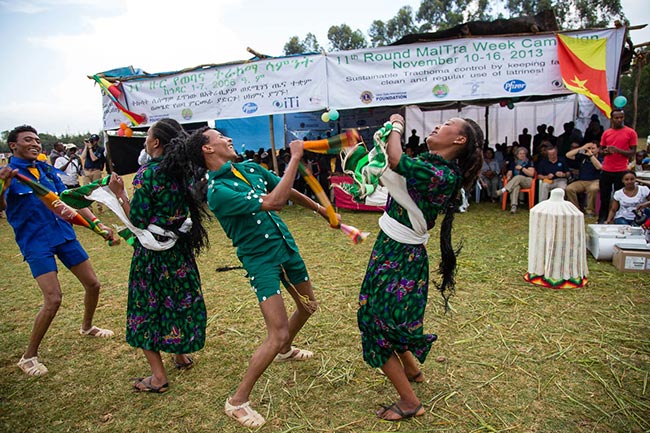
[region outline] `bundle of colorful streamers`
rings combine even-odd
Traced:
[[[133,125],[139,125],[145,121],[145,117],[141,115],[132,112],[128,110],[120,103],[118,99],[121,94],[117,86],[109,82],[104,78],[100,77],[97,75],[93,75],[93,79],[95,80],[106,95],[125,116],[131,121]]]
[[[389,121],[373,135],[373,147],[369,152],[364,146],[360,144],[349,150],[342,158],[344,172],[352,177],[354,183],[348,184],[334,185],[353,197],[356,201],[361,202],[369,195],[374,192],[379,184],[379,179],[388,166],[388,161],[386,153],[387,139],[392,129],[392,125]]]
[[[300,162],[299,170],[309,187],[311,188],[320,204],[325,208],[331,228],[340,228],[352,241],[355,244],[361,243],[369,234],[368,232],[362,232],[355,227],[345,224],[339,223],[333,206],[328,198],[319,182],[315,178],[309,169]]]
[[[304,149],[315,153],[324,154],[336,154],[340,153],[342,149],[354,146],[361,141],[361,137],[356,129],[352,129],[332,137],[319,140],[304,141]]]
[[[109,241],[110,246],[118,244],[120,240],[112,241],[108,239],[109,234],[106,230],[102,230],[99,226],[99,220],[90,221],[81,215],[74,209],[62,201],[58,195],[39,183],[34,181],[19,173],[18,172],[15,176],[19,181],[30,187],[43,203],[53,212],[62,219],[72,224],[81,226],[89,229],[98,234]]]

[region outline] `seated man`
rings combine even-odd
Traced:
[[[564,159],[558,157],[558,149],[554,145],[548,148],[547,157],[540,160],[537,167],[538,178],[542,180],[539,193],[539,200],[540,202],[548,199],[551,190],[557,188],[567,189],[567,180],[570,174],[568,165]]]
[[[582,210],[578,198],[578,194],[583,193],[587,193],[587,204],[585,213],[587,217],[591,217],[595,216],[595,212],[596,200],[599,194],[599,187],[600,171],[602,168],[602,162],[599,158],[599,146],[595,143],[587,143],[580,147],[569,151],[566,156],[570,160],[576,161],[579,165],[579,174],[577,179],[566,187],[566,191],[567,199],[577,207]]]

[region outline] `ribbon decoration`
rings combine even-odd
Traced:
[[[361,143],[349,150],[342,157],[343,172],[352,177],[353,183],[349,184],[333,185],[334,187],[338,187],[358,202],[363,202],[366,197],[374,193],[379,184],[379,179],[384,172],[388,167],[388,160],[386,152],[386,145],[388,137],[393,128],[391,122],[386,122],[383,126],[377,130],[373,136],[373,147],[369,152]]]
[[[119,89],[114,85],[109,82],[105,79],[95,74],[92,76],[93,78],[104,92],[111,100],[120,111],[131,121],[133,125],[138,125],[144,122],[146,119],[144,116],[134,113],[126,109],[118,100],[115,94],[120,95]]]
[[[341,223],[339,223],[333,206],[328,198],[319,182],[315,178],[310,170],[306,167],[301,162],[298,167],[300,172],[307,184],[312,190],[321,205],[325,208],[331,228],[338,228],[350,238],[355,245],[365,240],[369,233],[370,232],[362,232],[358,229],[356,227]]]
[[[109,246],[111,246],[119,244],[119,239],[112,241],[108,239],[109,233],[99,227],[99,220],[97,219],[91,221],[77,212],[76,210],[62,201],[58,195],[41,184],[33,181],[24,175],[18,173],[14,176],[21,182],[31,188],[41,201],[56,215],[62,219],[72,224],[81,226],[89,229],[98,234],[108,241]]]
[[[320,184],[315,178],[310,170],[300,162],[299,170],[308,185],[314,193],[319,202],[326,210],[331,228],[338,228],[350,238],[355,245],[365,240],[370,232],[362,232],[355,227],[338,222],[334,208]],[[363,140],[356,129],[351,129],[340,134],[320,140],[312,140],[304,142],[304,150],[310,151],[315,153],[332,155],[341,153],[344,149],[352,147]]]
[[[304,144],[304,150],[310,151],[315,153],[324,154],[329,154],[331,155],[340,153],[343,148],[351,147],[362,141],[361,137],[356,129],[352,129],[332,137],[325,138],[325,139],[305,141]]]

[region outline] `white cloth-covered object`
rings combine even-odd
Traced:
[[[557,188],[552,191],[549,199],[538,204],[531,209],[529,220],[528,276],[542,277],[546,284],[539,284],[559,288],[565,283],[581,281],[584,283],[588,274],[586,242],[583,213],[571,203],[564,200],[564,190]],[[577,286],[584,285],[578,282]]]

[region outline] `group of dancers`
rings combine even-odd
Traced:
[[[260,427],[266,420],[252,407],[250,396],[256,382],[272,362],[307,361],[314,357],[313,351],[293,346],[295,337],[318,307],[307,269],[291,233],[277,213],[290,201],[316,212],[329,222],[325,207],[292,188],[304,150],[303,140],[290,142],[291,156],[282,178],[253,162],[238,162],[232,139],[207,126],[188,135],[177,121],[162,118],[149,128],[144,148],[151,159],[134,176],[132,198],[127,195],[122,178],[113,173],[107,185],[134,227],[150,231],[163,248],[150,248],[135,239],[128,284],[126,339],[131,346],[142,349],[152,373],[133,382],[133,390],[160,394],[170,389],[161,353],[172,353],[176,369],[191,369],[195,363],[190,354],[201,349],[205,343],[207,317],[196,256],[210,246],[204,221],[212,212],[235,247],[259,304],[268,334],[252,356],[237,388],[224,402],[225,413],[245,427]],[[387,165],[379,177],[390,193],[359,295],[358,323],[365,361],[373,368],[381,368],[400,396],[396,402],[375,412],[379,418],[393,421],[424,415],[425,411],[411,384],[425,379],[416,361],[424,362],[437,335],[424,333],[423,319],[428,298],[429,266],[426,243],[439,213],[444,215],[440,233],[440,283],[436,284],[446,304],[454,289],[457,251],[451,243],[452,222],[460,199],[460,190],[473,184],[482,166],[483,133],[474,120],[455,118],[435,127],[426,139],[428,151],[414,157],[402,153],[401,138],[405,128],[403,116],[394,113],[389,119],[383,150]],[[28,375],[46,375],[47,369],[38,357],[38,348],[61,302],[61,289],[57,276],[56,255],[85,287],[85,312],[79,333],[91,337],[111,337],[114,332],[92,325],[100,287],[89,260],[70,225],[53,214],[27,187],[13,177],[19,173],[58,193],[66,188],[49,165],[37,160],[41,147],[36,129],[23,125],[10,132],[8,142],[13,154],[8,165],[0,168],[2,187],[0,206],[14,230],[16,241],[43,294],[43,305],[36,318],[28,347],[17,365]],[[288,316],[281,293],[281,283],[294,301],[296,309]],[[116,236],[108,227],[98,224],[112,240]],[[90,219],[96,218],[87,208],[78,211]]]

